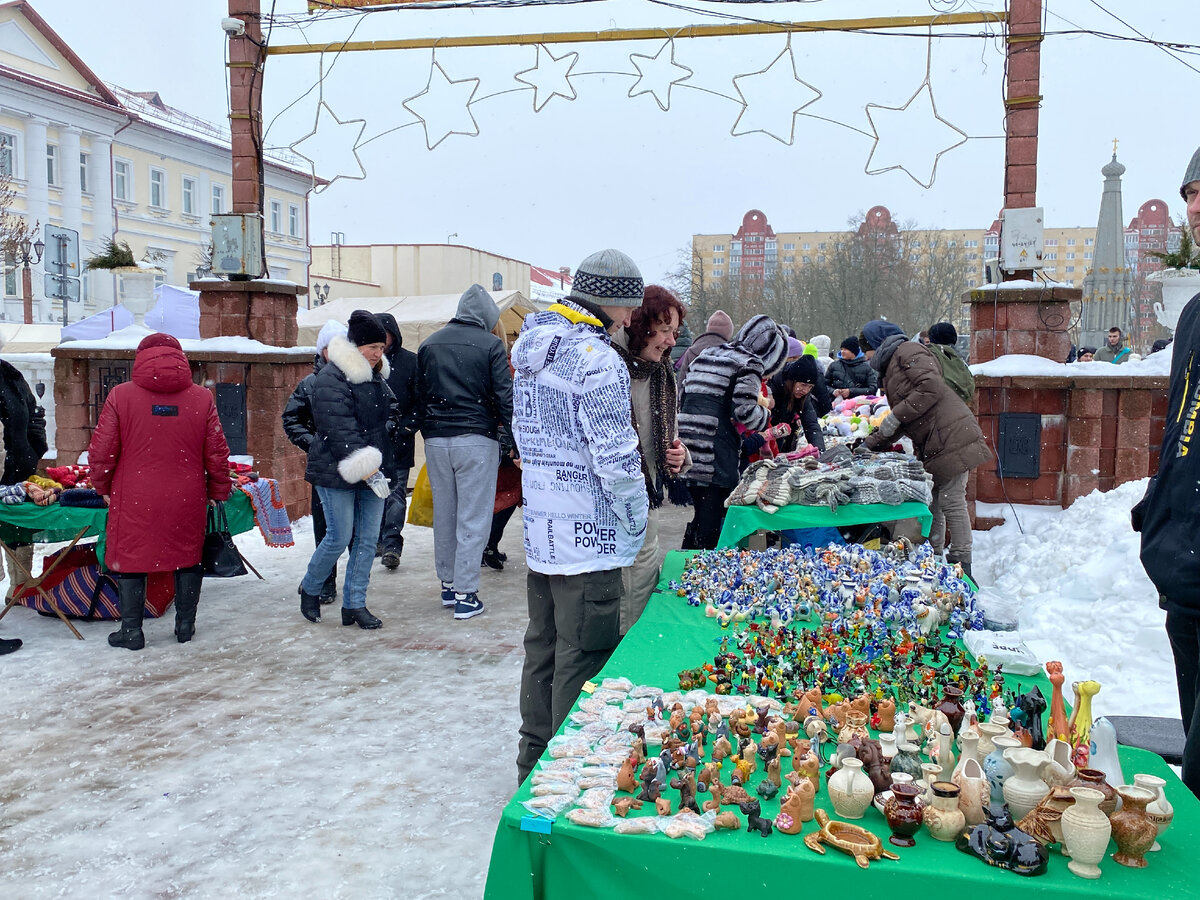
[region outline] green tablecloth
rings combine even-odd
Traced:
[[[841,506],[835,511],[825,506],[790,505],[782,507],[775,513],[768,513],[756,506],[732,506],[727,509],[719,540],[718,547],[732,547],[759,529],[771,531],[829,526],[838,527],[913,518],[920,519],[923,535],[928,536],[932,525],[932,514],[926,504],[911,501],[896,505],[882,504],[850,504]]]
[[[56,504],[43,507],[30,502],[16,504],[0,504],[0,539],[7,543],[47,543],[71,540],[81,529],[85,529],[84,537],[97,536],[97,555],[102,564],[104,559],[107,508],[66,507]],[[242,491],[235,489],[225,506],[227,518],[231,533],[238,534],[251,530],[254,526],[254,513],[249,499]]]
[[[1070,874],[1058,849],[1051,852],[1050,869],[1043,877],[1027,878],[989,867],[920,831],[915,848],[897,850],[900,861],[877,860],[864,872],[850,858],[828,847],[822,857],[805,848],[801,835],[773,834],[767,839],[745,830],[716,832],[699,842],[656,835],[634,836],[574,825],[561,817],[547,834],[520,831],[521,801],[531,797],[527,783],[504,808],[494,841],[485,894],[486,900],[610,900],[627,897],[794,897],[798,896],[919,897],[933,890],[944,896],[977,900],[1010,900],[1012,896],[1046,898],[1098,897],[1143,900],[1197,896],[1195,859],[1190,855],[1200,839],[1200,805],[1160,758],[1146,751],[1121,747],[1120,755],[1127,780],[1135,773],[1152,773],[1167,779],[1167,794],[1176,811],[1174,822],[1161,840],[1163,850],[1149,855],[1148,869],[1132,870],[1105,859],[1100,881],[1087,881]],[[600,677],[627,676],[635,682],[677,688],[676,672],[710,661],[722,632],[715,623],[671,593],[654,594],[646,611],[615,652]],[[881,814],[872,808],[860,822],[886,841],[889,830]],[[680,573],[686,554],[668,553],[660,587]],[[1042,677],[1017,679],[1025,687],[1038,684],[1048,699],[1049,683]],[[827,789],[823,781],[816,805],[829,809]],[[763,803],[763,815],[777,813],[778,800]],[[676,790],[663,792],[677,803]],[[816,830],[811,821],[802,834]]]

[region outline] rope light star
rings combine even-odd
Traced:
[[[534,87],[534,97],[533,104],[535,112],[539,112],[554,96],[560,96],[569,101],[575,100],[577,95],[573,86],[570,82],[570,74],[579,57],[577,52],[569,52],[560,57],[556,57],[543,45],[538,44],[535,67],[516,73],[515,80]]]
[[[308,133],[290,144],[288,149],[308,163],[314,192],[321,193],[340,179],[365,180],[366,172],[358,153],[359,142],[367,123],[365,119],[340,120],[323,97],[324,77],[324,64],[322,59],[321,68],[320,89],[313,127]],[[319,184],[316,174],[319,158],[322,170],[337,172],[324,184]],[[308,152],[302,152],[299,147],[308,144]]]
[[[818,89],[798,77],[789,34],[784,50],[765,68],[756,72],[735,76],[733,83],[743,107],[729,132],[734,136],[755,132],[762,132],[789,146],[794,143],[795,115],[819,99],[823,95]]]
[[[671,88],[676,84],[687,80],[692,76],[693,70],[676,62],[674,56],[674,40],[667,40],[653,57],[640,54],[631,54],[629,58],[638,72],[637,80],[627,93],[630,98],[650,93],[662,111],[669,111]]]
[[[425,131],[427,149],[432,150],[452,134],[475,136],[479,134],[478,125],[469,107],[480,84],[480,78],[451,80],[435,57],[431,62],[429,79],[424,90],[404,100],[402,105],[420,121]]]

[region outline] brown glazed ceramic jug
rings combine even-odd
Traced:
[[[1116,791],[1123,802],[1122,809],[1111,816],[1112,836],[1119,848],[1112,858],[1119,864],[1130,867],[1141,868],[1147,865],[1144,855],[1154,843],[1157,835],[1157,827],[1146,811],[1146,806],[1155,799],[1155,795],[1147,789],[1130,785],[1122,785]]]
[[[942,698],[936,709],[946,715],[953,734],[957,735],[965,714],[965,710],[962,704],[963,691],[959,687],[952,685],[946,687]]]
[[[896,783],[891,786],[892,795],[884,805],[884,813],[892,833],[888,841],[896,846],[911,847],[915,845],[914,836],[921,826],[923,819],[923,812],[917,800],[923,791],[912,784]]]
[[[1118,800],[1118,791],[1106,781],[1105,773],[1097,769],[1085,768],[1080,768],[1076,770],[1074,779],[1068,783],[1067,787],[1084,787],[1098,790],[1106,797],[1099,805],[1100,810],[1111,818],[1116,809]]]

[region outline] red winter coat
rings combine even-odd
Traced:
[[[180,350],[164,345],[139,351],[132,370],[132,381],[115,386],[107,397],[88,449],[92,484],[98,493],[111,496],[107,528],[106,564],[115,571],[133,573],[172,571],[200,563],[208,500],[225,501],[233,492],[228,467],[228,448],[210,391],[193,384],[187,359]]]

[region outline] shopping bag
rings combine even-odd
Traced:
[[[235,577],[247,574],[247,570],[232,538],[227,521],[223,502],[209,506],[206,533],[204,540],[202,554],[202,568],[204,577]]]
[[[415,486],[409,499],[407,521],[410,524],[423,527],[433,527],[433,504],[432,491],[426,467],[423,463],[418,475]]]
[[[501,465],[497,474],[497,483],[493,514],[521,503],[522,476],[521,469],[513,465]]]

